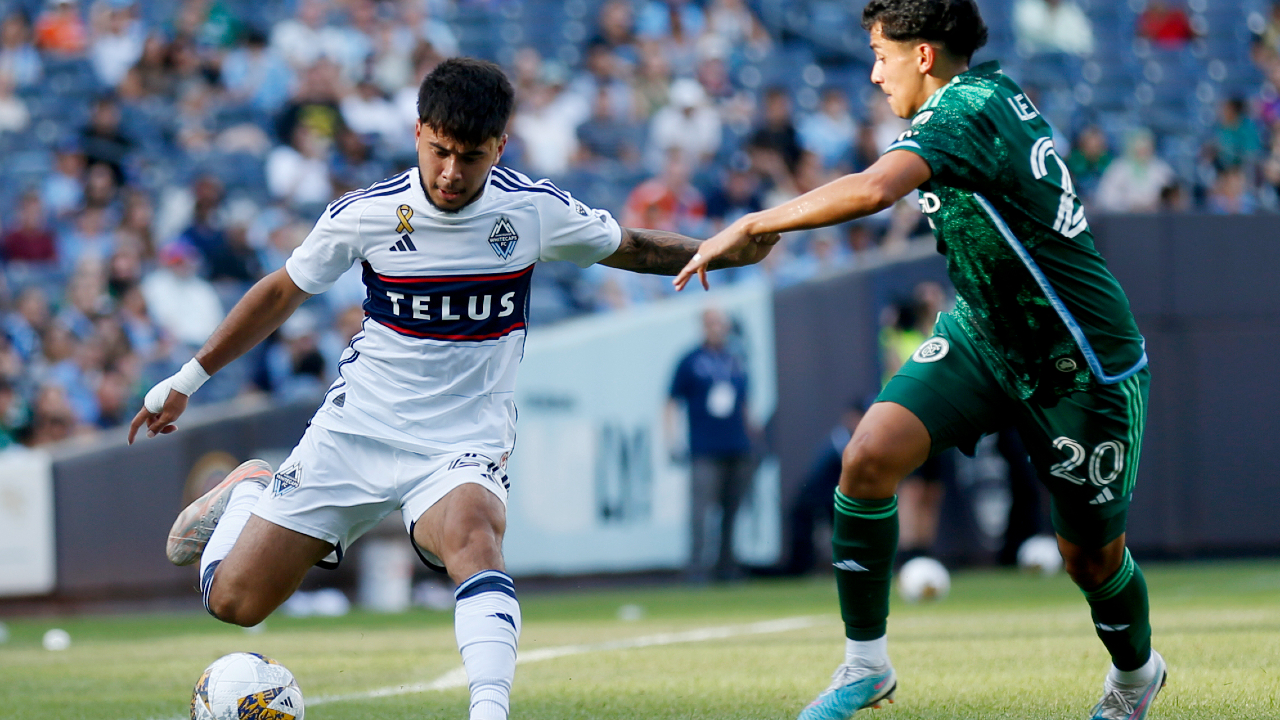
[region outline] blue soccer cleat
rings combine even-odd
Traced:
[[[1131,686],[1114,683],[1109,676],[1104,682],[1104,695],[1092,711],[1090,720],[1144,720],[1147,716],[1153,700],[1165,684],[1167,677],[1167,667],[1162,657],[1153,650],[1151,655],[1156,661],[1156,672],[1152,681],[1144,685]]]
[[[834,673],[831,685],[799,714],[799,720],[845,720],[861,709],[868,708],[879,708],[884,700],[892,704],[897,685],[896,674],[891,666],[868,667],[859,665],[841,664]]]

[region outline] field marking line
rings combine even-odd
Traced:
[[[518,654],[517,664],[533,663],[581,654],[699,642],[745,636],[776,633],[810,628],[830,621],[830,617],[799,616],[741,625],[706,627],[680,632],[662,633],[625,639],[536,649]],[[322,696],[305,700],[308,706],[348,701],[430,692],[464,687],[468,684],[465,669],[460,666],[428,682],[384,687],[357,693]]]

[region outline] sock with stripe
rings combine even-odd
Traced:
[[[201,556],[200,565],[200,587],[205,608],[212,615],[213,613],[209,606],[209,598],[217,566],[228,555],[248,521],[252,510],[265,490],[265,486],[257,482],[245,481],[235,486],[224,510]]]
[[[484,570],[465,580],[455,591],[455,634],[468,678],[471,697],[469,720],[507,720],[509,712],[509,697],[515,670],[517,649],[521,626],[521,614],[512,579],[499,570]]]
[[[1151,631],[1147,590],[1143,574],[1126,549],[1120,568],[1098,588],[1083,592],[1089,604],[1097,633],[1110,654],[1115,670],[1127,673],[1139,670],[1147,666],[1151,657]]]
[[[862,500],[847,497],[837,489],[835,495],[833,551],[838,593],[847,639],[855,641],[874,641],[886,635],[892,567],[898,539],[897,498]]]

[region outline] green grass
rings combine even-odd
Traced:
[[[831,579],[810,579],[697,590],[674,588],[524,594],[522,653],[582,644],[579,653],[521,664],[513,695],[514,719],[790,719],[823,688],[844,647]],[[184,718],[191,685],[208,662],[225,653],[250,649],[276,658],[292,669],[311,700],[433,680],[459,667],[450,613],[416,611],[398,615],[351,614],[342,618],[270,618],[262,634],[248,634],[199,614],[9,619],[10,641],[0,647],[0,718],[140,720]],[[1084,718],[1097,697],[1108,660],[1091,627],[1086,604],[1065,577],[1035,578],[1008,572],[957,572],[950,598],[935,605],[893,605],[889,646],[900,678],[898,702],[873,718],[898,719]],[[1157,700],[1152,720],[1239,718],[1243,720],[1280,718],[1280,562],[1239,562],[1212,564],[1144,564],[1152,595],[1155,642],[1170,665],[1170,684]],[[466,690],[455,688],[376,698],[314,703],[306,710],[309,720],[382,720],[466,717]],[[786,631],[626,649],[592,649],[593,643],[794,617],[811,617],[810,625]],[[70,631],[74,646],[63,652],[44,651],[39,638],[52,626]],[[623,604],[641,605],[645,617],[629,622],[617,619]]]

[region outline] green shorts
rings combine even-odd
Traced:
[[[1124,533],[1128,507],[1137,475],[1149,386],[1149,371],[1145,368],[1122,382],[1056,398],[1022,400],[1008,394],[955,319],[943,313],[932,336],[894,376],[876,400],[900,404],[921,419],[931,435],[933,455],[953,446],[971,455],[978,439],[1012,425],[1018,430],[1040,478],[1052,495],[1052,520],[1055,532],[1081,547],[1101,547]]]

